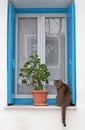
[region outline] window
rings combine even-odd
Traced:
[[[49,95],[47,101],[50,104],[56,104],[56,102],[55,98],[56,92],[55,88],[52,83],[53,79],[62,79],[71,87],[72,93],[72,104],[76,105],[75,104],[76,102],[75,87],[76,79],[75,70],[76,72],[75,63],[75,34],[74,17],[75,19],[74,10],[74,3],[73,3],[62,13],[57,12],[55,8],[55,13],[48,13],[50,9],[48,7],[47,12],[44,13],[43,9],[38,9],[42,11],[41,15],[39,12],[33,14],[28,13],[24,13],[24,14],[20,13],[18,9],[15,9],[11,3],[9,3],[8,8],[8,105],[13,104],[32,104],[33,100],[31,94],[31,90],[34,89],[29,86],[24,86],[20,84],[19,73],[20,69],[23,65],[28,59],[30,54],[38,54],[41,59],[41,62],[46,64],[48,68],[51,73],[51,75],[49,78],[49,83],[51,83],[45,87],[49,90]],[[36,8],[35,11],[36,12]]]
[[[16,97],[20,98],[21,97],[32,97],[31,94],[31,92],[33,88],[29,86],[21,85],[19,81],[20,81],[19,76],[20,69],[23,65],[29,58],[30,55],[33,54],[38,54],[41,59],[41,62],[46,64],[48,68],[51,73],[51,75],[49,78],[49,82],[50,84],[46,86],[46,90],[47,88],[49,90],[49,94],[48,99],[49,97],[52,98],[54,94],[54,98],[55,97],[56,91],[52,84],[53,83],[53,79],[63,79],[64,82],[66,80],[65,73],[65,50],[66,24],[66,16],[65,14],[57,15],[50,14],[48,15],[44,14],[40,15],[40,14],[36,16],[36,14],[34,15],[17,15],[17,36],[18,34],[17,43],[17,53],[16,57],[19,57],[17,58],[16,71],[16,76],[18,80],[16,82]],[[63,61],[63,65],[62,63]]]

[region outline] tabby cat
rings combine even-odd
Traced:
[[[71,103],[71,92],[69,86],[68,88],[68,84],[67,86],[66,84],[61,81],[63,80],[54,80],[54,85],[57,89],[57,95],[56,98],[58,107],[59,105],[62,109],[62,122],[65,127],[66,127],[66,118],[65,120],[66,116],[66,111],[67,105],[68,107]]]

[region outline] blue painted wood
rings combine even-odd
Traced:
[[[72,65],[72,69],[73,67],[72,72],[72,88],[73,96],[72,94],[73,98],[73,101],[72,99],[73,104],[76,104],[76,42],[75,38],[76,40],[75,35],[75,4],[73,3],[71,4],[72,8],[72,51],[73,49],[72,58],[72,62],[73,60]]]
[[[75,33],[75,6],[74,2],[72,2],[68,9],[67,14],[67,81],[69,86],[70,86],[72,93],[72,104],[76,104],[76,48]]]
[[[29,13],[66,13],[67,12],[67,8],[16,8],[16,13],[26,13],[24,14]]]
[[[56,98],[54,99],[47,99],[47,101],[46,101],[48,105],[57,105]]]
[[[16,98],[14,101],[15,104],[20,105],[33,105],[34,103],[33,98],[25,98],[27,99],[21,98]],[[47,99],[46,103],[49,105],[56,105],[56,99]]]
[[[15,102],[14,100],[15,104],[20,105],[33,105],[34,103],[33,98],[24,98],[26,99],[22,98],[15,98]]]
[[[7,56],[7,60],[8,62],[7,67],[8,71],[7,75],[8,79],[7,86],[8,84],[8,90],[7,88],[8,92],[7,90],[8,94],[6,95],[8,95],[7,100],[8,105],[15,103],[14,102],[14,97],[15,83],[15,10],[12,4],[10,3],[8,3],[8,43],[6,44],[8,44],[7,48],[8,46]]]

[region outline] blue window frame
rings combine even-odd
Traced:
[[[8,98],[7,99],[8,105],[14,104],[14,95],[15,87],[14,89],[15,85],[15,23],[16,25],[15,21],[16,17],[16,13],[15,9],[11,3],[9,3],[8,6],[8,51],[7,55],[8,53],[7,59],[8,57],[7,61],[8,59],[8,67],[7,65],[8,69],[8,83],[7,81],[8,85]]]
[[[14,98],[15,96],[15,74],[16,66],[15,68],[16,60],[15,62],[16,45],[15,40],[16,42],[16,14],[19,13],[66,13],[67,25],[67,75],[67,84],[71,87],[72,93],[72,104],[75,105],[76,103],[76,51],[75,34],[75,4],[73,1],[68,8],[24,8],[14,8],[14,6],[9,1],[8,6],[8,57],[7,55],[8,61],[8,68],[7,66],[8,72],[8,91],[7,96],[8,94],[7,100],[7,104],[10,105],[15,104],[19,104],[28,105],[33,104],[33,99],[31,98],[25,98],[20,99],[18,98]],[[47,103],[51,105],[55,105],[56,103],[56,99],[47,99]]]

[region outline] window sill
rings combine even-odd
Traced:
[[[23,109],[34,110],[38,109],[45,110],[50,110],[52,109],[57,110],[55,109],[59,110],[62,108],[57,106],[51,106],[53,105],[49,106],[40,106],[26,105],[13,105],[11,106],[6,106],[5,108],[6,110],[11,109]],[[68,111],[70,109],[73,110],[74,110],[78,107],[74,106],[67,107]]]

